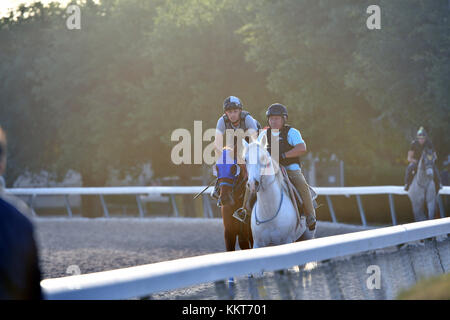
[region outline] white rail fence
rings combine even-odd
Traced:
[[[145,208],[141,199],[150,195],[170,195],[172,205],[175,217],[180,215],[175,200],[174,195],[181,195],[196,194],[202,191],[206,187],[200,186],[152,186],[150,187],[89,187],[67,188],[20,188],[6,189],[6,192],[20,196],[30,196],[29,204],[32,209],[37,196],[64,196],[68,216],[72,218],[72,210],[69,201],[69,195],[98,195],[100,199],[105,217],[110,217],[107,204],[104,198],[105,195],[135,195],[140,217],[145,217]],[[330,196],[355,196],[357,203],[362,225],[367,227],[367,222],[361,198],[362,195],[388,195],[392,225],[397,225],[397,220],[393,195],[407,195],[402,186],[367,186],[365,187],[313,187],[318,195],[326,198],[332,221],[337,222],[336,216]],[[204,213],[205,217],[213,217],[209,202],[207,198],[214,187],[209,187],[203,194]],[[450,187],[444,187],[439,191],[438,204],[441,218],[445,218],[445,211],[441,195],[450,195]]]
[[[275,271],[310,262],[325,260],[388,247],[432,237],[450,234],[450,218],[444,218],[420,222],[322,238],[279,246],[213,254],[109,271],[52,279],[42,280],[41,285],[46,299],[126,299],[145,296],[157,292],[225,279],[231,276],[238,276],[265,271]]]

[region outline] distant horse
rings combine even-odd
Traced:
[[[289,192],[277,163],[273,161],[267,149],[267,137],[264,132],[257,140],[249,144],[243,140],[244,148],[244,154],[248,175],[248,184],[251,193],[257,192],[257,200],[252,211],[251,222],[251,226],[254,242],[254,248],[291,243],[297,241],[312,239],[315,234],[315,228],[312,232],[306,226],[305,216],[298,216],[293,204],[289,196]]]
[[[224,238],[227,251],[234,251],[237,237],[240,249],[250,249],[253,245],[252,235],[249,223],[243,223],[232,216],[237,209],[242,207],[246,181],[246,177],[245,166],[237,164],[233,149],[227,148],[223,148],[222,157],[216,162],[216,168],[220,193],[219,202],[221,207],[221,211],[224,227]]]
[[[425,148],[418,163],[418,168],[408,192],[408,195],[411,201],[414,215],[416,221],[422,221],[427,219],[425,208],[426,206],[428,213],[428,219],[433,219],[435,212],[437,198],[437,194],[434,181],[434,172],[433,167],[436,159],[433,150]]]

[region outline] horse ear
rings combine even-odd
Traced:
[[[267,135],[264,132],[260,137],[259,141],[261,145],[264,149],[267,149],[268,143]]]
[[[241,156],[242,159],[245,159],[245,155],[249,147],[249,145],[245,139],[242,139],[242,144],[243,148]]]
[[[242,144],[244,148],[244,149],[248,149],[249,145],[245,139],[242,139]]]

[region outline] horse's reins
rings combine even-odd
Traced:
[[[424,153],[423,153],[419,161],[419,163],[417,167],[417,170],[416,177],[419,177],[417,176],[424,173],[421,171],[424,171],[428,168],[422,168],[422,166],[425,166],[424,161]],[[432,182],[430,181],[426,184],[420,184],[418,180],[417,183],[416,181],[417,185],[423,189],[426,194],[426,190],[427,186]],[[419,165],[421,169],[420,171],[419,169]]]
[[[281,197],[278,209],[276,213],[272,218],[262,221],[259,220],[257,216],[257,209],[256,211],[257,201],[255,204],[255,221],[257,225],[271,221],[276,218],[280,211],[282,204],[284,196],[284,192],[281,191]]]

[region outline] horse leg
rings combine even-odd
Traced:
[[[428,219],[430,220],[434,219],[435,213],[436,203],[437,199],[436,197],[435,186],[432,184],[429,188],[427,194],[426,199],[428,215]]]
[[[232,216],[231,208],[227,207],[223,206],[225,207],[222,207],[222,215],[224,227],[224,237],[226,249],[228,251],[235,251],[236,238],[237,234],[234,225],[234,219]]]
[[[426,220],[426,217],[424,211],[424,204],[422,199],[411,199],[413,212],[414,214],[415,221],[417,222]]]
[[[245,224],[241,222],[237,222],[239,227],[239,245],[241,249],[249,249],[253,247],[253,238],[251,232],[250,224]]]
[[[247,232],[249,236],[250,247],[253,248],[253,237],[251,227],[250,221],[246,227],[247,231]]]
[[[428,219],[431,220],[435,218],[435,210],[436,206],[435,204],[435,200],[430,200],[428,203],[427,209],[428,211]]]
[[[226,248],[227,251],[235,251],[236,237],[236,233],[232,230],[230,230],[230,228],[225,227],[224,235]]]
[[[245,230],[240,230],[238,237],[239,247],[243,250],[252,248],[250,246],[250,244],[249,239],[247,235],[246,233],[245,235]]]

